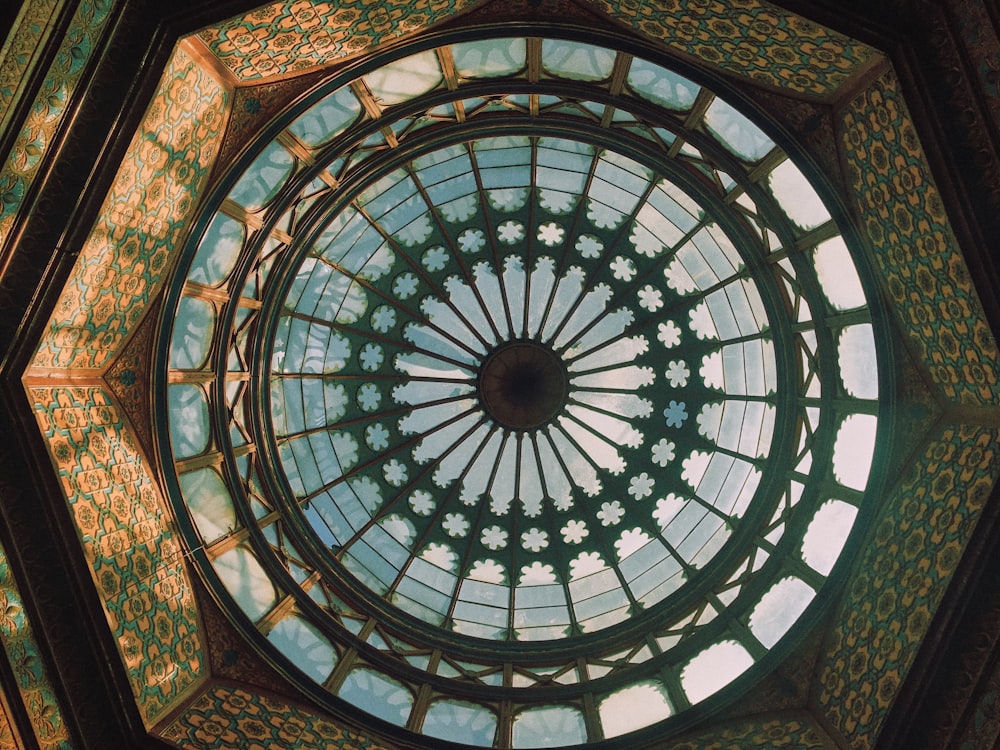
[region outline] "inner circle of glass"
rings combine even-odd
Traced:
[[[655,169],[618,152],[566,137],[511,134],[456,143],[409,160],[358,194],[346,208],[327,218],[295,269],[278,320],[272,358],[270,416],[276,428],[280,469],[318,546],[381,600],[433,626],[492,641],[558,640],[611,627],[653,607],[691,582],[727,543],[754,499],[764,470],[758,458],[772,452],[778,383],[772,331],[755,277],[741,272],[745,264],[734,241],[686,191]],[[326,410],[318,427],[288,440],[288,387],[303,393],[317,376],[323,381]],[[702,294],[680,259],[666,250],[687,238],[716,264],[714,291]],[[736,338],[742,383],[726,389],[724,351],[710,352],[718,339]],[[739,441],[717,442],[726,409],[738,411]]]
[[[341,700],[407,731],[478,747],[551,747],[599,741],[673,719],[761,670],[823,593],[862,503],[871,465],[880,404],[873,325],[858,272],[836,224],[808,180],[771,137],[724,99],[673,70],[614,48],[562,38],[442,39],[335,78],[287,115],[277,135],[262,142],[215,202],[165,307],[171,346],[161,365],[168,437],[162,458],[174,466],[175,501],[191,546],[205,556],[205,575],[251,643],[317,700]]]

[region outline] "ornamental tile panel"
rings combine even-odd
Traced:
[[[846,107],[841,116],[841,135],[852,192],[865,232],[891,301],[897,306],[899,322],[937,387],[947,398],[972,405],[991,405],[1000,400],[1000,366],[997,345],[955,237],[894,73],[888,71]]]
[[[783,717],[764,716],[752,717],[704,732],[697,732],[670,745],[670,750],[744,750],[748,748],[781,748],[785,750],[822,750],[829,747],[824,741],[821,734],[813,727],[813,720],[807,716],[787,718]]]
[[[653,3],[636,0],[600,0],[600,6],[613,18],[634,27],[637,31],[666,44],[673,49],[729,73],[777,88],[818,96],[828,96],[878,55],[874,49],[775,6],[755,0],[669,0]]]
[[[85,243],[71,277],[60,298],[32,365],[51,368],[103,368],[118,350],[134,324],[140,319],[169,265],[170,256],[184,236],[219,146],[224,126],[228,96],[218,81],[205,72],[183,49],[178,49],[171,59],[100,212],[100,216]]]
[[[1000,436],[996,429],[964,426],[947,428],[928,444],[924,454],[887,499],[887,512],[875,527],[873,539],[861,557],[832,631],[830,644],[819,669],[818,704],[830,722],[855,749],[871,748],[913,661],[1000,471]]]
[[[200,677],[206,665],[193,591],[164,501],[120,411],[101,386],[33,388],[28,393],[73,518],[125,668],[144,721],[151,724]]]
[[[255,688],[250,690],[227,684],[214,684],[189,704],[185,711],[160,733],[161,738],[185,750],[222,750],[239,746],[242,750],[265,750],[278,747],[293,747],[299,750],[389,750],[390,746],[347,729],[332,719],[305,708],[293,705],[283,700],[259,694]]]
[[[0,546],[0,642],[16,681],[20,700],[23,704],[35,735],[40,750],[69,750],[72,746],[62,714],[23,603],[22,597],[12,573],[6,551]],[[12,723],[3,706],[19,698],[9,693],[0,704],[0,750],[17,749],[19,745],[12,731]]]
[[[383,3],[376,0],[356,0],[336,3],[300,0],[274,3],[200,32],[199,37],[239,81],[258,81],[331,63],[386,41],[418,31],[474,4],[478,0],[416,0],[402,4]]]
[[[47,154],[57,130],[63,123],[69,102],[74,95],[113,5],[109,0],[91,0],[80,3],[31,108],[11,150],[0,169],[0,249],[6,243],[29,188],[36,176],[43,157]],[[12,85],[7,76],[23,75],[23,69],[18,61],[8,72],[9,56],[0,65],[3,77],[0,81],[0,89]],[[16,48],[10,50],[17,60],[26,53],[26,40],[20,40],[20,26],[15,41]],[[0,116],[7,105],[0,94]]]
[[[19,95],[20,86],[27,76],[30,69],[38,64],[44,41],[51,27],[51,20],[64,3],[55,0],[41,0],[23,5],[20,16],[15,22],[15,26],[0,50],[0,125],[4,124],[9,109]]]

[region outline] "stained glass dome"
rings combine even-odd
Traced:
[[[798,166],[739,106],[624,42],[509,36],[483,39],[440,36],[339,72],[288,111],[225,183],[190,243],[185,280],[167,306],[171,345],[161,369],[179,511],[215,590],[264,653],[321,702],[341,701],[411,732],[478,747],[549,747],[595,742],[683,717],[696,705],[734,695],[819,612],[869,479],[878,413],[878,360],[863,285],[831,211]]]

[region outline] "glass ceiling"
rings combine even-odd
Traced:
[[[877,423],[878,381],[873,329],[858,273],[826,207],[792,160],[737,108],[674,71],[614,49],[559,39],[502,38],[448,43],[337,77],[289,116],[280,131],[236,174],[193,240],[185,281],[173,295],[170,350],[163,365],[170,456],[191,542],[266,654],[291,663],[313,696],[336,696],[393,725],[468,745],[528,748],[598,742],[677,716],[762,663],[822,592],[853,525],[868,478]]]

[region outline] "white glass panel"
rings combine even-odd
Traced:
[[[374,97],[381,105],[392,105],[404,102],[428,92],[437,86],[443,79],[437,56],[433,50],[428,50],[381,67],[364,77]]]
[[[513,725],[513,748],[548,748],[584,743],[587,739],[586,728],[582,713],[578,709],[568,706],[552,706],[525,710],[516,716]]]
[[[495,714],[482,706],[454,700],[438,700],[431,704],[426,713],[423,724],[423,733],[428,736],[441,738],[454,742],[478,746],[492,746],[496,731],[497,719]]]
[[[255,621],[268,612],[276,604],[278,594],[271,582],[269,577],[252,552],[244,547],[237,547],[221,555],[213,561],[213,567],[224,585],[243,612],[251,619]]]
[[[168,387],[168,409],[172,450],[175,458],[184,458],[200,454],[208,448],[210,434],[210,422],[207,398],[203,390],[195,385],[173,384]]]
[[[866,301],[863,289],[852,259],[842,237],[836,236],[818,245],[812,255],[818,279],[825,295],[833,307],[838,310],[851,309],[865,305]]]
[[[596,47],[592,45],[558,40],[543,40],[542,51],[542,61],[546,71],[554,75],[575,80],[601,80],[610,76],[616,54],[610,50]]]
[[[756,638],[765,646],[769,648],[773,647],[798,619],[816,595],[815,591],[803,581],[795,577],[789,577],[781,580],[765,593],[754,609],[749,620],[749,627]]]
[[[321,100],[299,117],[288,129],[310,146],[318,146],[330,140],[343,131],[356,120],[361,111],[361,104],[350,88],[344,87]]]
[[[171,340],[169,367],[173,369],[194,370],[200,369],[205,365],[211,346],[216,316],[214,308],[210,302],[192,297],[182,297],[177,310]]]
[[[237,528],[238,522],[229,491],[218,474],[213,469],[203,469],[183,474],[179,478],[184,500],[203,540],[208,544]]]
[[[640,59],[634,59],[630,67],[627,81],[629,86],[640,96],[654,103],[676,110],[687,110],[694,102],[700,87],[692,82],[669,70]]]
[[[681,684],[691,704],[697,703],[718,691],[736,679],[753,664],[753,659],[743,646],[733,641],[724,641],[709,647],[693,658],[683,670],[681,676]]]
[[[872,461],[877,423],[876,417],[870,415],[854,414],[845,419],[838,433],[834,447],[833,468],[835,478],[845,486],[859,490],[864,490],[867,483]]]
[[[188,275],[188,280],[208,285],[216,285],[223,281],[232,270],[238,258],[245,236],[245,232],[243,224],[222,213],[217,213],[212,219],[200,244]]]
[[[812,229],[830,220],[830,215],[819,197],[806,178],[790,160],[786,160],[768,175],[768,185],[779,204],[789,218],[802,229]]]
[[[295,159],[283,146],[276,142],[271,142],[247,169],[229,194],[229,198],[236,203],[250,210],[259,208],[266,204],[277,192],[294,167]]]
[[[651,680],[629,686],[611,694],[600,702],[598,709],[605,738],[612,738],[645,727],[670,716],[673,712],[665,686],[660,682]]]
[[[338,693],[340,697],[355,706],[377,717],[402,727],[408,719],[413,701],[412,695],[401,683],[371,669],[362,668],[354,670],[348,675]]]
[[[526,44],[524,39],[502,38],[455,44],[452,49],[453,57],[458,75],[464,78],[479,78],[511,74],[524,67]]]
[[[728,149],[745,160],[752,162],[759,160],[774,148],[774,142],[747,118],[722,99],[715,98],[705,114],[706,126],[710,133]]]
[[[861,399],[873,399],[878,397],[878,382],[877,361],[872,326],[866,323],[847,327],[841,331],[838,344],[838,351],[840,366],[840,374],[845,388],[851,396]]]
[[[337,662],[337,653],[327,638],[312,625],[298,616],[292,615],[278,622],[266,637],[297,667],[314,680],[321,683],[329,676]]]
[[[829,575],[841,552],[857,516],[857,507],[835,499],[828,501],[822,505],[809,525],[802,543],[802,558],[811,568],[824,575]]]

